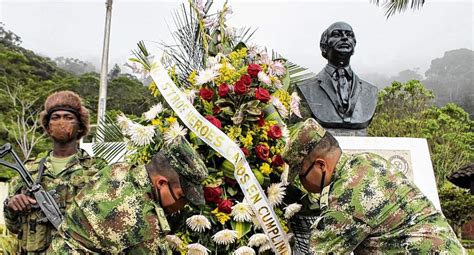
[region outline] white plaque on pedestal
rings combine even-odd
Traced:
[[[362,152],[372,152],[378,154],[391,162],[394,166],[405,174],[421,191],[434,205],[439,210],[441,210],[434,173],[429,152],[427,141],[423,138],[402,138],[380,137],[361,137],[337,136],[336,138],[344,152],[351,154]]]

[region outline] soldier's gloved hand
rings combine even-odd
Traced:
[[[36,200],[24,194],[19,194],[12,196],[8,201],[7,206],[12,212],[17,213],[27,212],[27,211],[31,210],[32,205],[37,203]]]

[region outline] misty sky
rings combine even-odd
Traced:
[[[351,61],[352,68],[358,73],[382,73],[386,75],[395,75],[401,70],[419,68],[419,73],[424,74],[432,59],[442,57],[444,51],[461,48],[473,49],[473,0],[427,0],[423,8],[416,11],[409,10],[386,19],[382,8],[371,4],[369,0],[296,1],[230,0],[233,12],[228,24],[237,27],[248,27],[259,28],[251,41],[275,50],[297,64],[307,67],[314,72],[318,72],[326,62],[320,54],[319,41],[321,33],[334,21],[346,21],[352,25],[357,39],[356,52]],[[102,49],[105,14],[105,0],[72,1],[12,0],[0,0],[0,19],[8,29],[21,36],[23,42],[22,46],[52,58],[60,56],[73,57],[93,62],[98,68]],[[180,3],[185,1],[133,1],[115,0],[113,6],[110,60],[109,68],[115,63],[124,64],[139,40],[146,40],[149,47],[156,47],[153,41],[162,41],[171,43],[170,30],[175,30],[171,12],[178,9]],[[213,8],[221,7],[223,1],[215,0]]]

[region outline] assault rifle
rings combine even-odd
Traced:
[[[28,192],[33,195],[43,213],[45,214],[46,218],[39,221],[49,221],[57,230],[63,218],[58,205],[50,193],[46,192],[40,183],[35,182],[30,174],[21,161],[18,156],[12,148],[11,144],[8,143],[0,147],[0,165],[3,165],[16,171],[19,173],[26,185]],[[1,159],[8,154],[10,153],[14,159],[15,163],[11,163]]]

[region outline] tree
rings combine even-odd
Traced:
[[[458,49],[445,52],[443,57],[432,60],[430,67],[425,73],[426,79],[424,82],[428,88],[433,89],[433,90],[437,96],[436,101],[438,105],[444,105],[451,102],[458,104],[472,116],[474,116],[474,88],[473,84],[474,76],[474,69],[473,65],[474,61],[474,51],[467,49]]]
[[[448,220],[458,234],[463,223],[468,220],[473,207],[474,197],[468,193],[454,187],[447,182],[446,176],[470,162],[474,161],[474,123],[463,109],[452,103],[439,107],[433,104],[434,94],[425,88],[419,81],[410,81],[406,83],[394,82],[379,93],[379,100],[374,118],[368,129],[369,135],[374,136],[403,137],[418,137],[427,139],[443,211]]]
[[[4,28],[4,23],[0,22],[0,42],[7,45],[12,45],[17,46],[21,44],[21,37],[17,35],[11,31]]]
[[[61,56],[54,59],[54,61],[58,66],[59,67],[65,70],[74,74],[79,75],[90,72],[92,72],[96,71],[96,68],[92,63],[83,61],[78,59],[74,58],[67,57],[67,58]]]
[[[376,112],[373,120],[368,130],[369,135],[374,136],[401,137],[418,137],[427,139],[430,151],[438,187],[442,186],[446,180],[445,177],[462,166],[474,160],[474,151],[471,149],[474,145],[474,123],[463,109],[454,104],[449,104],[443,107],[438,107],[433,104],[434,94],[425,88],[419,81],[410,81],[403,84],[395,81],[391,86],[384,89],[380,92]]]
[[[410,6],[411,9],[418,9],[422,7],[425,1],[426,0],[383,0],[383,7],[386,11],[385,14],[387,18],[388,18],[398,12],[400,12],[404,11]],[[373,2],[377,5],[379,6],[382,2],[379,0],[370,0]]]
[[[448,220],[448,221],[459,238],[462,238],[462,226],[474,217],[472,210],[474,207],[474,196],[470,195],[469,191],[456,187],[448,182],[447,184],[442,187],[439,192],[439,195],[444,214]]]
[[[407,82],[411,80],[422,80],[423,78],[423,76],[417,72],[417,69],[413,70],[408,69],[401,71],[395,76],[393,76],[389,79],[392,81],[397,81],[403,83]]]
[[[109,71],[108,78],[110,80],[112,80],[116,78],[121,74],[121,70],[119,66],[116,64],[115,64],[110,72]]]
[[[9,88],[11,87],[7,87],[2,91],[8,95],[13,107],[18,107],[19,111],[16,117],[16,121],[13,121],[13,129],[10,129],[10,131],[13,135],[13,136],[23,155],[23,159],[25,160],[29,158],[36,144],[41,141],[45,136],[37,132],[40,127],[39,118],[37,118],[38,113],[38,109],[32,107],[35,103],[36,100],[29,100],[22,98],[16,90],[22,90],[21,86],[17,87],[13,90]],[[7,129],[4,122],[4,128]]]

